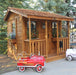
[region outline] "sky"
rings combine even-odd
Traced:
[[[75,5],[72,6],[76,7],[76,3]]]

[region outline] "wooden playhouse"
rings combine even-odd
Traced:
[[[73,21],[74,19],[69,17],[63,16],[58,14],[46,12],[32,10],[24,9],[15,8],[9,7],[5,16],[4,20],[7,21],[7,32],[9,36],[11,32],[12,33],[15,33],[15,37],[17,38],[13,39],[8,39],[8,57],[9,57],[13,58],[17,60],[18,58],[23,57],[30,56],[31,54],[40,55],[44,56],[47,62],[48,62],[59,59],[63,58],[65,55],[66,49],[69,48],[69,36],[70,30],[69,32],[70,28],[70,21]],[[67,30],[66,28],[66,36],[63,36],[62,31],[62,25],[65,28],[66,25]],[[65,20],[65,24],[64,23]]]

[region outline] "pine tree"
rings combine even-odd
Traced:
[[[5,27],[6,22],[5,24],[4,19],[4,17],[8,7],[13,7],[20,8],[24,8],[25,6],[24,7],[23,2],[26,0],[0,0],[0,28],[1,26],[0,31],[0,54],[3,54],[1,53],[5,54],[7,49],[7,39],[6,41],[7,35],[6,36],[7,32],[7,30],[6,32],[7,26]]]
[[[6,12],[8,7],[12,7],[21,8],[30,8],[28,3],[25,1],[29,1],[27,0],[0,0],[0,25],[4,25],[5,23],[3,19],[5,15],[4,15]]]
[[[7,27],[3,27],[1,28],[0,29],[0,54],[6,54],[7,50],[6,52],[7,48],[7,39],[6,41],[7,34],[6,36],[7,32]]]
[[[37,2],[33,2],[30,4],[34,4],[34,5],[33,9],[36,10],[46,11],[53,12],[57,13],[62,15],[71,16],[71,12],[76,12],[76,8],[71,5],[71,0],[37,0]],[[73,1],[72,3],[75,4],[76,1],[74,0]],[[32,0],[32,1],[33,1],[34,0]]]
[[[73,2],[70,1],[72,0],[65,0],[65,2],[67,5],[65,12],[66,12],[66,16],[71,16],[71,12],[76,12],[76,10],[74,6],[71,4],[75,1],[73,0]]]

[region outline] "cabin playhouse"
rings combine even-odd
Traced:
[[[57,14],[48,12],[39,11],[24,9],[15,8],[9,7],[5,16],[4,20],[7,21],[7,27],[8,39],[9,37],[8,42],[8,57],[10,57],[16,59],[16,60],[20,58],[21,57],[26,57],[31,55],[32,54],[37,55],[41,55],[45,57],[47,63],[48,62],[53,61],[65,57],[65,53],[67,48],[69,48],[69,41],[70,25],[70,21],[72,21],[75,19],[68,17]]]

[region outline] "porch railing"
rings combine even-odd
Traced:
[[[58,51],[59,49],[59,54],[64,54],[69,47],[69,41],[68,37],[63,37],[65,38],[58,38],[58,44],[59,42],[58,46],[59,44],[59,48]]]
[[[57,42],[57,54],[64,54],[69,47],[69,38],[67,37],[62,37],[60,38],[56,39],[58,38],[53,38],[53,41]]]
[[[36,40],[31,40],[31,54],[39,55],[46,56],[46,40],[44,39],[38,40],[40,39]],[[30,50],[29,45],[29,40],[25,40],[25,49],[26,55],[27,53],[29,56],[30,52],[29,48]]]

